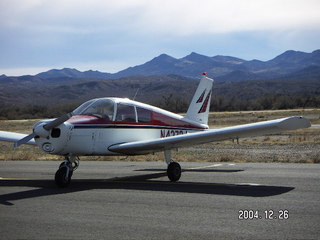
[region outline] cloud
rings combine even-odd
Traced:
[[[2,2],[1,13],[3,19],[1,25],[22,26],[30,29],[66,33],[74,33],[85,34],[95,32],[112,30],[125,31],[135,31],[139,33],[157,32],[175,34],[194,34],[199,32],[206,33],[223,33],[237,31],[276,30],[292,29],[318,26],[320,21],[320,1],[316,0],[243,0],[239,1],[229,0],[131,0],[111,0],[107,1],[101,0],[82,1],[76,0],[58,0],[54,1],[44,0],[31,0],[25,1],[11,0]]]
[[[146,11],[143,11],[143,22],[147,28],[153,28],[157,31],[169,32],[172,34],[182,34],[189,35],[197,33],[206,33],[210,34],[249,31],[275,30],[278,31],[301,28],[312,27],[318,27],[320,20],[319,9],[320,11],[320,1],[282,0],[243,0],[239,1],[225,0],[215,0],[183,1],[184,0],[170,1],[154,0],[145,6]]]
[[[138,64],[156,55],[164,52],[177,56],[187,54],[192,51],[198,51],[207,55],[215,53],[236,55],[242,51],[257,58],[254,54],[269,54],[289,48],[300,50],[308,50],[318,45],[314,39],[319,36],[320,24],[320,0],[243,0],[239,1],[227,0],[94,0],[87,1],[73,0],[1,0],[0,5],[0,50],[1,54],[0,61],[2,68],[24,67],[65,66],[82,62],[87,63],[110,62],[121,62]],[[108,67],[100,70],[108,71]],[[110,68],[115,69],[111,64]]]

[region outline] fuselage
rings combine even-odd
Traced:
[[[127,99],[119,98],[99,98],[86,102],[74,110],[74,116],[67,121],[52,130],[47,138],[35,138],[37,145],[44,151],[48,153],[60,155],[119,155],[109,150],[109,147],[115,144],[140,141],[152,139],[168,137],[200,131],[208,129],[207,124],[201,124],[185,118],[177,114],[172,113],[156,107]]]

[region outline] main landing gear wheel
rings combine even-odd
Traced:
[[[171,162],[168,166],[167,171],[168,179],[169,177],[170,181],[175,182],[179,180],[181,176],[181,167],[179,163],[175,162]]]

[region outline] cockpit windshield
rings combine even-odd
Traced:
[[[113,120],[114,112],[114,103],[112,100],[108,99],[94,99],[84,103],[74,110],[73,113],[75,115],[90,115],[95,116],[106,119],[111,121]]]

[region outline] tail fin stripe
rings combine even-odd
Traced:
[[[199,98],[196,103],[201,103],[203,101],[206,90],[207,89],[205,89]]]
[[[212,91],[210,91],[206,97],[206,98],[200,109],[198,113],[202,113],[206,112],[208,105],[211,94]]]

